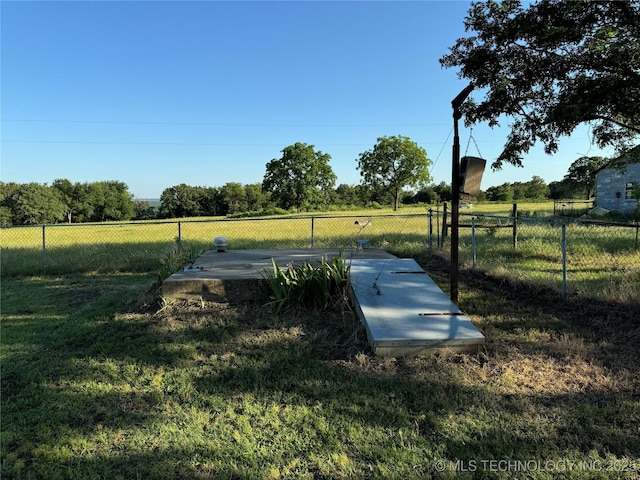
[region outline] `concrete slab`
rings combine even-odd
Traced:
[[[281,267],[301,265],[305,263],[319,264],[322,258],[338,257],[342,251],[346,259],[373,259],[396,258],[383,250],[373,248],[359,249],[275,249],[247,250],[207,251],[190,266],[172,275],[163,281],[162,290],[164,297],[168,299],[182,298],[187,299],[201,299],[226,302],[231,301],[251,301],[267,299],[269,293],[262,276],[266,270],[272,270],[272,259]]]
[[[361,320],[366,328],[369,341],[377,356],[409,356],[432,353],[445,349],[457,351],[477,351],[484,343],[484,337],[472,323],[446,295],[413,259],[356,259],[352,262],[350,275],[356,309]]]

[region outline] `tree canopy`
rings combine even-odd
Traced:
[[[202,211],[201,201],[203,196],[203,187],[193,187],[183,183],[178,185],[166,188],[162,193],[160,199],[161,203],[160,210],[160,214],[165,217],[172,218],[181,218],[200,215]]]
[[[13,220],[16,224],[29,225],[53,223],[63,219],[65,214],[65,207],[58,193],[58,191],[47,186],[33,182],[18,186],[8,200],[11,206]]]
[[[271,192],[271,199],[280,207],[284,209],[295,207],[298,212],[306,208],[328,205],[330,201],[330,195],[334,188],[337,177],[334,173],[329,163],[331,156],[320,151],[315,151],[313,146],[298,142],[283,149],[281,158],[271,160],[266,166],[266,171],[262,185],[264,192]]]
[[[428,183],[430,179],[428,168],[431,163],[425,150],[407,137],[399,136],[379,137],[376,144],[372,150],[361,153],[357,161],[364,185],[372,189],[383,189],[392,192],[394,200],[394,210],[398,208],[402,191],[405,186],[414,187]]]
[[[595,194],[595,189],[596,175],[597,171],[608,164],[610,160],[598,156],[590,157],[586,156],[582,156],[572,163],[569,168],[564,180],[568,183],[569,187],[580,193],[588,200],[592,198]]]
[[[562,0],[541,0],[524,8],[519,0],[474,2],[464,22],[466,31],[475,33],[458,41],[440,61],[444,67],[458,67],[460,77],[470,80],[477,90],[486,92],[482,101],[468,100],[462,108],[467,126],[485,120],[492,126],[497,126],[502,115],[513,118],[504,149],[493,164],[493,168],[500,168],[504,162],[521,166],[522,156],[539,140],[549,154],[557,151],[559,138],[570,134],[581,123],[590,122],[594,141],[600,147],[613,145],[620,151],[626,150],[640,133],[640,4],[637,0],[601,1],[579,0],[569,2]]]
[[[113,181],[100,181],[89,184],[89,192],[90,202],[93,206],[93,219],[96,221],[118,221],[131,219],[134,215],[134,204],[132,194],[128,191],[128,187],[124,182],[112,180]]]
[[[19,225],[56,223],[64,219],[68,222],[95,222],[119,220],[129,220],[134,216],[135,204],[126,184],[118,181],[104,181],[88,183],[73,183],[66,179],[56,179],[51,186],[32,182],[27,184],[5,183],[0,182],[0,224],[5,225],[15,224]]]

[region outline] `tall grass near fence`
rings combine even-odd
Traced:
[[[640,250],[637,246],[634,229],[610,226],[606,227],[607,237],[597,235],[599,228],[591,225],[569,224],[567,228],[567,274],[570,280],[570,293],[586,294],[611,300],[640,303]]]
[[[461,231],[460,248],[460,258],[464,265],[484,271],[493,275],[536,284],[550,286],[558,290],[561,288],[562,276],[561,252],[559,230],[544,227],[536,228],[535,233],[524,225],[519,225],[517,245],[514,245],[513,229],[508,219],[491,219],[490,223],[475,225],[475,229],[466,228]],[[475,242],[475,256],[473,249]]]
[[[626,303],[640,303],[640,251],[635,240],[636,232],[635,226],[603,226],[538,219],[517,219],[515,229],[513,217],[494,218],[472,217],[474,229],[469,227],[470,217],[460,232],[460,260],[468,268],[474,268],[511,281],[552,288],[568,295],[578,295]]]

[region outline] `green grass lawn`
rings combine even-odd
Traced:
[[[640,467],[640,369],[638,312],[623,304],[565,300],[548,291],[515,286],[466,270],[461,274],[461,307],[487,336],[486,348],[479,354],[447,354],[415,359],[377,359],[371,355],[362,329],[346,301],[329,311],[295,309],[276,316],[261,302],[239,305],[201,302],[162,304],[152,290],[154,276],[138,272],[122,272],[10,277],[2,280],[1,371],[2,401],[1,478],[24,479],[391,478],[567,478],[584,479],[637,478]],[[436,256],[421,256],[417,259],[446,290],[446,265]]]

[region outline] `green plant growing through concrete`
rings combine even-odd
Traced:
[[[340,296],[348,282],[350,268],[342,254],[327,261],[323,256],[319,268],[307,263],[296,267],[292,266],[281,269],[272,258],[273,270],[264,272],[264,277],[272,292],[270,305],[272,305],[276,314],[287,308],[297,305],[311,305],[316,307],[327,308],[333,298]]]

